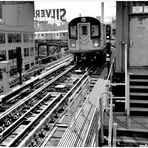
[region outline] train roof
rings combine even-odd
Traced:
[[[49,33],[59,33],[63,32],[61,33],[68,32],[68,30],[59,30],[57,31],[45,31],[35,32],[35,34],[41,34],[46,33],[44,34]]]
[[[76,25],[77,23],[90,22],[91,22],[95,24],[101,23],[98,19],[91,17],[85,16],[83,17],[79,17],[75,18],[69,22],[69,25]]]

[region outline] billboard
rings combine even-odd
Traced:
[[[65,21],[66,20],[65,17],[66,13],[66,9],[47,9],[43,10],[35,10],[35,12],[34,17],[37,18],[50,18],[61,21]]]

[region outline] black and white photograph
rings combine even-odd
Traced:
[[[5,0],[7,1],[0,1],[0,147],[94,147],[148,147],[148,46],[148,1],[100,0],[37,0],[23,1],[19,0],[13,1]]]

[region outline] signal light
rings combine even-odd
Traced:
[[[111,35],[111,27],[108,23],[108,25],[106,25],[106,39],[110,39]]]

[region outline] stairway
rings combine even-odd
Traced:
[[[138,75],[130,74],[129,79],[130,83],[129,81],[129,87],[130,91],[129,89],[130,107],[130,114],[133,115],[137,115],[135,116],[141,115],[139,116],[143,115],[145,115],[143,116],[148,115],[148,75]]]
[[[127,122],[125,116],[121,114],[122,115],[119,115],[115,113],[114,115],[113,122],[116,123],[117,123],[116,146],[119,147],[136,147],[143,146],[148,147],[148,127],[147,125],[148,121],[147,117],[140,116],[138,117],[132,117],[130,120],[131,125],[130,126],[125,122]],[[104,132],[105,141],[104,139],[104,145],[107,145],[108,141],[108,128],[109,128],[108,124],[109,120],[109,116],[105,116],[104,125],[103,124]]]
[[[136,147],[148,145],[148,130],[147,130],[143,129],[145,130],[139,129],[141,130],[135,129],[130,129],[118,128],[117,131],[117,146],[122,147]]]

